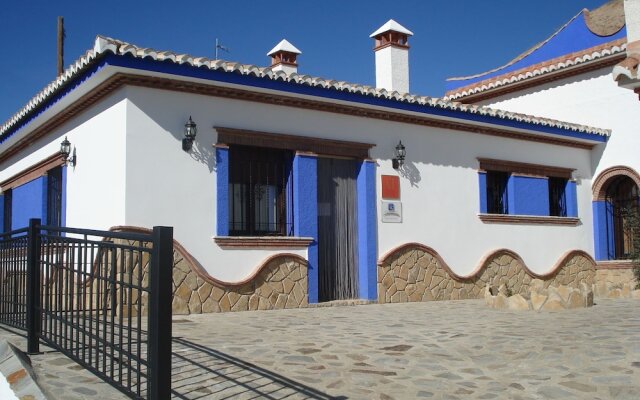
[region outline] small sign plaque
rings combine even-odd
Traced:
[[[381,211],[382,217],[382,223],[402,223],[402,203],[399,201],[382,201]]]

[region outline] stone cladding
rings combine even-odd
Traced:
[[[483,298],[486,285],[498,287],[503,284],[512,293],[529,293],[532,279],[537,278],[544,279],[544,287],[562,285],[577,288],[582,282],[593,286],[595,278],[595,263],[586,253],[575,251],[567,253],[550,273],[544,276],[532,273],[517,254],[504,249],[491,253],[470,276],[459,276],[453,273],[438,254],[432,249],[419,244],[407,244],[389,253],[378,265],[378,303],[394,303],[438,300],[479,299]]]
[[[260,265],[251,276],[241,282],[224,282],[211,277],[179,243],[174,240],[173,263],[173,295],[172,310],[174,315],[194,314],[219,312],[278,309],[308,307],[307,262],[302,257],[292,254],[284,253],[273,256]],[[141,257],[135,254],[124,253],[118,250],[115,262],[117,274],[127,280],[127,277],[137,277],[142,267],[142,287],[148,287],[149,254],[145,253]],[[136,290],[120,292],[120,288],[116,288],[115,293],[118,305],[118,313],[136,315],[140,311],[143,316],[147,314],[148,297],[146,292]],[[141,232],[142,228],[119,227],[116,229]],[[111,290],[107,290],[105,301],[109,302]],[[91,282],[95,289],[98,282]],[[112,265],[110,261],[104,265]]]

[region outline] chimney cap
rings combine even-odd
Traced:
[[[399,32],[408,36],[412,36],[413,32],[410,31],[404,27],[394,20],[392,18],[388,21],[378,29],[370,35],[371,39],[381,34],[391,31]]]
[[[298,49],[285,39],[284,39],[278,43],[272,50],[267,53],[267,56],[271,56],[279,52],[287,52],[297,54],[302,54],[300,50]]]

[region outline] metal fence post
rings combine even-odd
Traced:
[[[27,237],[27,272],[26,303],[27,307],[26,314],[27,338],[27,353],[32,354],[39,353],[39,337],[41,329],[41,287],[40,282],[41,278],[40,267],[40,231],[41,219],[30,219]]]
[[[171,353],[172,331],[172,279],[173,257],[173,227],[153,227],[153,246],[149,270],[148,347],[148,388],[147,393],[149,399],[158,400],[169,399],[171,395]]]

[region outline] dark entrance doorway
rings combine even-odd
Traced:
[[[610,237],[609,241],[613,246],[613,253],[612,255],[614,259],[625,259],[629,258],[633,250],[633,241],[630,233],[629,220],[629,213],[639,208],[639,194],[638,187],[632,179],[626,176],[620,176],[613,179],[606,189],[607,218],[609,219],[608,226],[613,230],[609,232]]]
[[[318,158],[318,228],[319,302],[337,300],[358,298],[358,236],[356,183],[358,163],[354,160],[327,158]]]

